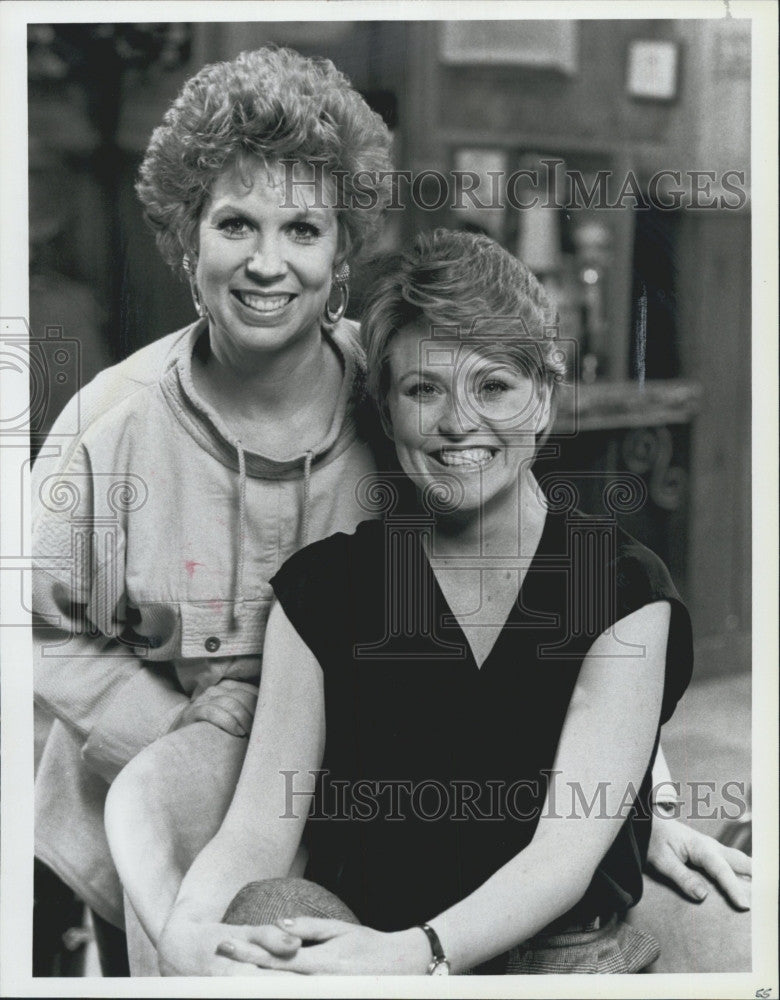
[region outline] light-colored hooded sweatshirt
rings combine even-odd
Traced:
[[[103,811],[110,780],[143,748],[168,731],[192,696],[225,677],[258,682],[265,626],[272,600],[269,578],[301,546],[339,531],[350,532],[369,515],[356,498],[356,484],[376,469],[376,460],[363,428],[363,370],[355,325],[343,320],[329,339],[343,362],[343,382],[331,425],[318,447],[282,462],[243,449],[214,412],[193,390],[191,357],[208,336],[201,321],[154,343],[100,374],[70,402],[38,457],[33,472],[33,590],[36,705],[55,717],[36,778],[36,853],[98,913],[116,925],[123,926],[122,892],[105,837]]]

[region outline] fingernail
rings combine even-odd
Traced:
[[[235,953],[235,946],[230,942],[221,942],[216,949],[216,954],[225,957],[232,957]]]
[[[284,927],[289,928],[294,925],[294,920],[291,918],[283,918],[280,922]]]
[[[297,944],[298,944],[298,939],[289,934],[284,934],[282,939],[284,943],[291,946]]]
[[[702,886],[695,886],[693,889],[693,894],[696,898],[700,900],[704,900],[708,895],[708,890]]]

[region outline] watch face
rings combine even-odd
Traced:
[[[441,960],[435,962],[432,966],[430,974],[435,976],[448,975],[450,974],[450,968],[449,963],[445,960]]]

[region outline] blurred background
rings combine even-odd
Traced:
[[[562,336],[573,344],[569,370],[580,415],[576,439],[572,405],[561,408],[559,464],[578,480],[582,507],[595,510],[606,478],[624,471],[644,478],[648,499],[643,508],[622,518],[626,528],[664,557],[692,614],[697,646],[697,683],[664,739],[673,772],[713,767],[726,778],[749,778],[751,249],[750,192],[750,21],[723,20],[191,23],[29,25],[30,322],[42,363],[32,377],[34,449],[71,393],[106,366],[195,318],[188,289],[162,263],[133,191],[134,177],[151,133],[186,78],[205,64],[272,41],[333,60],[393,130],[397,168],[414,172],[472,170],[486,181],[521,168],[545,173],[544,160],[560,160],[551,192],[565,205],[518,210],[413,206],[389,215],[382,246],[393,246],[414,232],[442,225],[485,230],[537,271],[558,302]],[[601,170],[609,176],[609,202],[629,187],[617,208],[566,204],[566,173],[577,173],[590,190]],[[674,205],[669,177],[656,189],[658,171],[681,171],[679,206],[661,209],[653,201]],[[431,206],[438,202],[438,185],[430,172],[416,193]],[[730,180],[745,196],[729,193],[722,182],[729,171],[742,171],[745,183]],[[352,311],[359,308],[363,276],[354,279]],[[707,171],[704,181],[690,178],[689,171]]]
[[[664,170],[681,171],[681,189],[692,190],[686,170],[714,173],[706,204],[723,194],[718,182],[727,171],[744,171],[742,208],[635,209],[630,186],[619,208],[417,209],[402,187],[406,210],[389,214],[385,245],[440,224],[485,229],[518,254],[545,280],[559,304],[563,336],[576,341],[581,432],[562,457],[574,468],[632,471],[647,478],[649,499],[638,533],[667,561],[692,608],[699,637],[720,637],[704,669],[747,667],[746,637],[750,628],[750,228],[749,171],[750,21],[725,19],[676,21],[163,23],[29,25],[29,76],[31,320],[34,338],[77,338],[80,349],[54,378],[47,368],[46,405],[36,409],[34,432],[45,432],[71,392],[105,366],[194,319],[189,290],[162,263],[132,187],[148,138],[185,79],[204,64],[271,41],[332,58],[394,131],[396,166],[415,172],[469,169],[486,178],[479,197],[487,201],[488,173],[533,168],[545,177],[544,160],[559,160],[557,201],[567,203],[560,175],[577,171],[590,190],[599,170],[609,171],[609,203],[633,177],[646,201],[675,202],[662,183],[655,200],[648,195],[653,176]],[[429,175],[417,194],[435,206],[440,187]],[[647,333],[643,372],[637,333],[644,313]],[[360,274],[351,307],[359,308]]]

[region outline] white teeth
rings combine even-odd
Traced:
[[[471,448],[470,449],[448,450],[444,449],[439,453],[442,463],[449,466],[483,466],[489,462],[494,455],[488,448]]]
[[[244,292],[238,292],[238,296],[242,303],[259,312],[269,313],[280,310],[291,300],[291,295],[279,295],[270,297]]]

